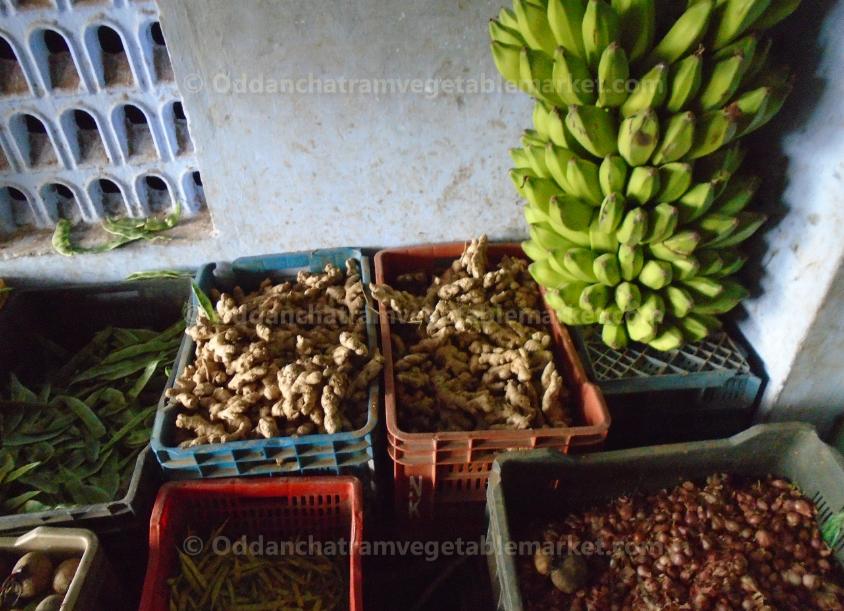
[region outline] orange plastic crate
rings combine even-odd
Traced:
[[[140,611],[169,611],[170,590],[166,580],[175,575],[178,562],[177,550],[181,549],[188,530],[206,534],[227,520],[227,535],[233,537],[244,535],[278,542],[310,536],[322,541],[347,540],[349,547],[349,610],[363,611],[361,558],[360,552],[363,524],[362,491],[360,481],[352,477],[297,477],[293,478],[262,478],[185,481],[165,484],[160,490],[151,516],[149,539],[149,558],[140,607]]]
[[[603,444],[609,430],[610,416],[600,389],[589,381],[567,329],[561,325],[552,309],[547,307],[557,364],[570,390],[575,421],[572,427],[551,429],[470,431],[464,432],[410,433],[400,429],[397,414],[398,410],[393,365],[390,319],[386,306],[380,304],[379,309],[382,346],[384,357],[385,399],[388,451],[394,466],[396,516],[403,521],[426,520],[440,513],[437,508],[462,503],[483,503],[489,471],[495,456],[504,451],[553,448],[567,453],[574,450],[593,449]],[[439,271],[461,255],[465,243],[446,244],[382,250],[374,257],[377,283],[392,283],[399,274],[417,271]],[[519,244],[491,244],[488,251],[491,262],[496,263],[505,255],[526,258]]]

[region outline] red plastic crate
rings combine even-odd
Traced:
[[[165,581],[173,576],[178,562],[177,551],[189,528],[204,535],[228,519],[226,534],[233,537],[244,535],[251,537],[264,536],[266,540],[283,541],[311,535],[317,540],[334,541],[344,537],[349,543],[350,611],[363,611],[361,562],[360,549],[363,525],[362,488],[358,479],[351,477],[298,477],[294,478],[270,478],[228,479],[174,482],[161,486],[150,521],[149,558],[140,607],[140,611],[168,611],[170,591]]]
[[[388,452],[393,461],[395,483],[394,487],[397,516],[402,521],[427,520],[442,513],[438,508],[450,507],[451,513],[457,504],[483,502],[489,472],[496,454],[506,451],[552,448],[565,452],[598,447],[606,439],[611,418],[600,389],[589,381],[567,329],[560,324],[553,310],[547,307],[557,364],[571,392],[576,425],[566,428],[535,429],[518,431],[498,430],[458,432],[410,433],[401,430],[398,421],[389,315],[386,307],[382,303],[379,307],[382,348],[384,356],[385,401]],[[400,273],[418,271],[439,271],[461,255],[465,243],[446,244],[382,250],[375,257],[376,282],[391,284]],[[519,244],[491,244],[488,251],[490,261],[495,264],[504,256],[526,258]]]

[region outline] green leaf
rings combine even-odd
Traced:
[[[196,300],[208,319],[213,323],[219,323],[220,319],[208,297],[195,281],[191,283],[193,295]]]
[[[45,511],[49,511],[53,509],[53,507],[36,500],[30,499],[25,502],[22,507],[22,513],[33,513]]]
[[[824,523],[821,529],[821,533],[824,540],[830,548],[834,548],[844,534],[844,510],[831,516]]]

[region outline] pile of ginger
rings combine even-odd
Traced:
[[[371,286],[372,296],[390,310],[393,321],[392,342],[399,422],[402,429],[411,432],[460,431],[495,429],[521,429],[571,426],[571,418],[566,402],[568,394],[563,380],[556,367],[538,286],[529,274],[526,260],[504,256],[497,266],[490,265],[487,255],[487,237],[482,236],[471,242],[445,272],[431,278],[424,272],[405,274],[396,278],[395,288],[384,284]]]
[[[377,348],[370,350],[366,340],[365,296],[357,261],[348,259],[345,271],[328,263],[322,273],[299,272],[295,280],[275,284],[266,278],[256,291],[246,294],[240,287],[217,297],[215,307],[218,320],[212,321],[201,309],[194,325],[186,330],[196,343],[195,361],[186,367],[166,396],[180,408],[175,425],[188,438],[180,444],[184,447],[241,440],[351,431],[362,427],[368,419],[368,387],[382,369],[383,359]]]

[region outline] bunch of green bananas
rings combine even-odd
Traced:
[[[687,341],[700,340],[721,326],[717,316],[734,308],[748,293],[733,277],[747,259],[735,249],[765,222],[766,216],[746,209],[759,185],[758,179],[736,174],[745,154],[735,141],[767,124],[780,111],[793,85],[788,72],[767,67],[771,42],[762,32],[789,16],[801,0],[648,0],[514,0],[513,10],[505,9],[489,25],[493,59],[503,76],[536,99],[532,130],[525,131],[521,148],[511,149],[513,183],[528,202],[525,211],[531,239],[523,244],[534,277],[546,290],[546,299],[567,325],[601,324],[603,341],[617,349],[634,340],[661,350],[673,350]]]

